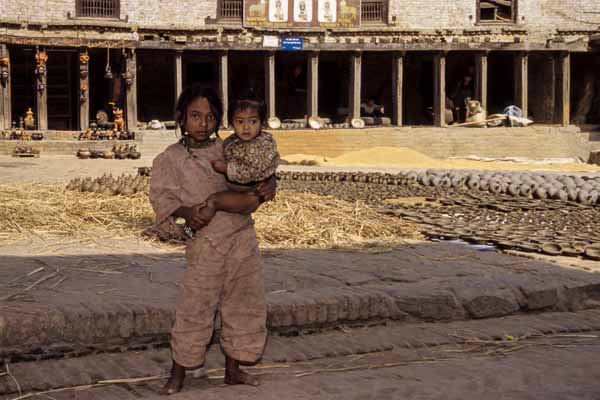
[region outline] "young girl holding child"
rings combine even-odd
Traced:
[[[250,363],[256,362],[262,354],[266,338],[266,303],[261,262],[251,213],[257,209],[262,201],[273,199],[276,185],[274,176],[260,182],[253,191],[237,192],[229,190],[225,176],[211,166],[226,167],[222,141],[216,134],[223,114],[221,102],[213,90],[192,86],[182,93],[177,103],[176,119],[183,132],[182,139],[169,147],[154,160],[150,186],[150,199],[159,225],[172,218],[184,218],[187,225],[195,231],[193,238],[186,242],[187,269],[184,275],[182,297],[176,309],[176,320],[171,333],[172,365],[170,378],[162,390],[162,394],[172,394],[181,390],[187,369],[197,368],[204,363],[206,350],[212,337],[216,312],[220,313],[222,324],[220,342],[226,356],[225,383],[258,385],[257,379],[241,370],[239,362]]]

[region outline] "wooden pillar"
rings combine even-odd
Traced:
[[[265,56],[265,90],[267,110],[267,119],[269,118],[276,117],[276,109],[275,76],[275,52],[267,52]]]
[[[47,55],[45,51],[42,50],[36,53],[36,77],[35,81],[36,105],[37,129],[40,130],[48,130],[48,119],[47,96],[47,73],[46,69]]]
[[[131,81],[126,84],[126,112],[127,110],[126,118],[127,128],[129,131],[133,131],[137,129],[137,58],[134,48],[128,51],[126,58],[126,70]]]
[[[514,100],[517,106],[521,108],[524,117],[527,117],[528,113],[528,54],[525,52],[518,52],[515,57],[515,91]]]
[[[350,99],[350,118],[360,118],[361,91],[362,65],[362,56],[361,52],[354,52],[351,56],[350,63],[351,61],[351,71],[350,94],[349,101]]]
[[[570,106],[571,84],[571,77],[570,56],[570,52],[563,52],[558,55],[556,61],[556,71],[558,71],[558,84],[557,86],[559,91],[558,95],[559,105],[560,105],[559,116],[561,125],[566,126],[570,124]]]
[[[487,111],[487,101],[488,79],[488,52],[476,54],[476,71],[475,84],[476,88],[475,92],[476,100],[480,101],[482,108]]]
[[[444,53],[440,52],[435,55],[434,60],[434,105],[433,109],[434,115],[434,126],[441,127],[446,125],[445,118],[446,100],[445,80],[446,58]]]
[[[221,98],[223,105],[223,115],[221,123],[222,127],[226,128],[229,126],[228,117],[228,110],[229,100],[228,96],[229,92],[228,87],[228,51],[222,51],[219,55],[219,94]]]
[[[12,82],[11,75],[9,51],[6,45],[2,44],[0,47],[0,58],[2,61],[0,64],[0,73],[7,77],[0,82],[0,129],[9,129],[11,126],[12,117],[11,108],[11,88]]]
[[[404,52],[395,52],[393,58],[393,75],[392,79],[393,83],[393,87],[392,91],[393,95],[393,123],[398,126],[403,126],[403,77]]]
[[[315,51],[308,54],[308,83],[307,85],[308,89],[307,108],[309,117],[318,117],[318,89],[319,77],[318,73],[319,63],[319,53]]]
[[[183,84],[182,63],[182,59],[183,51],[176,50],[174,56],[174,61],[175,83],[175,101],[176,103],[183,90]]]
[[[85,50],[80,50],[79,55],[79,96],[79,129],[83,131],[89,127],[89,110],[90,106],[89,85],[89,55],[87,49]]]

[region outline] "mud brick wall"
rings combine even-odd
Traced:
[[[442,158],[475,155],[482,157],[526,157],[532,159],[557,158],[579,158],[586,162],[590,155],[589,133],[581,133],[575,128],[542,127],[530,128],[415,128],[315,131],[298,131],[274,132],[281,155],[298,154],[309,154],[335,157],[345,153],[379,146],[404,147],[413,149],[434,158]]]

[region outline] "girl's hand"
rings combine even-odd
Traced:
[[[264,199],[264,201],[270,201],[274,199],[276,195],[277,183],[275,175],[272,175],[271,177],[262,181],[258,184],[256,192],[259,196],[259,198]]]
[[[208,224],[216,212],[214,202],[209,200],[209,201],[187,208],[182,209],[182,215],[186,222],[190,227],[196,230],[200,229]]]
[[[210,162],[212,166],[215,171],[220,173],[225,174],[227,173],[227,166],[225,162],[217,160],[214,160]]]

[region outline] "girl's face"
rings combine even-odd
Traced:
[[[184,128],[188,135],[198,141],[206,140],[217,128],[218,123],[217,118],[208,100],[203,97],[196,97],[188,106],[186,112]]]
[[[232,124],[236,135],[241,139],[248,142],[258,136],[261,130],[261,123],[258,111],[255,108],[249,107],[242,111],[239,110],[234,113]]]

